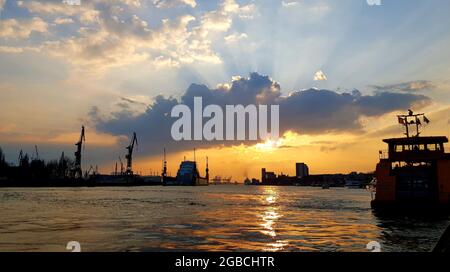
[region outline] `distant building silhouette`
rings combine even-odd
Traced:
[[[277,177],[275,173],[273,172],[268,172],[267,173],[266,168],[262,168],[262,177],[261,179],[262,183],[267,183],[267,182],[275,180]]]
[[[274,172],[269,172],[265,169],[267,168],[262,168],[261,175],[262,173],[261,185],[294,185],[297,179],[296,177],[290,177],[281,173],[281,174],[277,176]]]
[[[304,163],[296,163],[296,177],[298,178],[302,178],[308,176],[309,176],[309,170],[308,166]]]

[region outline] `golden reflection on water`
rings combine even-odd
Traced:
[[[370,196],[365,191],[340,189],[323,190],[319,188],[244,186],[228,186],[188,187],[101,188],[11,189],[0,189],[0,251],[66,251],[67,241],[80,241],[83,251],[145,251],[190,250],[223,251],[365,251],[368,241],[380,241],[384,251],[401,251],[407,249],[414,251],[428,251],[440,235],[440,229],[447,227],[447,221],[395,221],[375,218],[370,209]],[[417,237],[422,239],[420,245],[416,244]],[[420,228],[414,227],[420,223]]]
[[[270,238],[275,240],[270,242],[266,243],[264,250],[267,251],[279,251],[284,249],[289,243],[288,241],[276,240],[277,235],[276,227],[278,220],[282,215],[280,212],[280,208],[277,202],[279,197],[278,187],[264,187],[263,197],[262,205],[264,208],[260,215],[262,221],[260,225],[263,228],[260,232]]]

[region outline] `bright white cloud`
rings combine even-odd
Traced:
[[[241,34],[236,33],[234,34],[229,35],[224,38],[226,42],[227,43],[229,44],[238,42],[242,40],[244,40],[248,38],[248,35],[245,33],[239,33]]]
[[[70,24],[78,24],[78,31],[67,37],[58,37],[57,35],[43,43],[35,45],[35,50],[62,58],[74,65],[74,68],[91,73],[102,72],[111,67],[117,67],[139,62],[146,62],[151,63],[158,67],[179,67],[184,64],[191,64],[196,62],[214,64],[222,63],[221,56],[212,49],[213,40],[218,38],[216,34],[222,35],[232,28],[234,18],[247,19],[253,18],[256,8],[255,4],[240,5],[233,0],[225,0],[219,4],[218,9],[201,14],[196,17],[189,15],[180,15],[176,18],[164,19],[158,27],[150,27],[147,21],[139,17],[135,8],[141,7],[143,2],[139,0],[94,0],[88,2],[84,0],[80,6],[65,5],[59,2],[23,1],[17,1],[18,6],[27,10],[32,14],[36,16],[32,24],[20,23],[13,19],[9,21],[3,21],[0,30],[0,37],[9,38],[15,37],[28,38],[31,32],[50,32],[56,34],[50,26]],[[184,5],[195,7],[197,3],[192,0],[161,0],[153,2],[159,7],[168,7],[176,5]],[[223,37],[227,43],[234,43],[247,38],[246,33],[233,34]],[[3,48],[3,52],[17,53],[24,52],[23,46],[15,48],[11,46]]]
[[[40,2],[36,1],[18,2],[19,6],[27,9],[33,14],[37,14],[46,18],[53,18],[52,22],[59,25],[71,23],[78,21],[85,25],[79,25],[79,31],[68,38],[62,38],[48,41],[41,45],[43,51],[55,56],[65,58],[81,70],[102,71],[109,67],[114,67],[139,62],[148,61],[158,66],[178,67],[182,63],[204,62],[213,63],[221,63],[220,57],[211,49],[211,43],[209,39],[199,36],[202,23],[198,23],[194,29],[190,29],[187,25],[196,20],[192,15],[182,15],[177,18],[169,19],[164,19],[159,27],[149,27],[149,23],[135,14],[133,8],[141,6],[141,1],[133,0],[95,0],[79,6],[62,5],[56,2]],[[11,28],[16,25],[4,26],[4,36],[17,32]],[[196,5],[195,1],[189,0],[177,1],[192,6]],[[159,5],[163,5],[163,1],[159,1]],[[27,36],[25,31],[22,37]],[[22,50],[18,49],[14,51],[20,52]],[[170,1],[164,1],[166,5]]]
[[[230,29],[232,25],[233,19],[236,16],[243,18],[251,18],[251,16],[255,11],[255,5],[253,4],[248,5],[244,6],[240,6],[233,0],[224,0],[217,10],[205,13],[202,17],[201,24],[198,28],[198,32],[200,36],[205,37],[211,32],[224,32]]]
[[[316,72],[314,76],[314,80],[317,81],[326,81],[327,79],[327,78],[323,71],[320,70]]]
[[[1,37],[15,37],[28,38],[31,32],[51,32],[52,38],[41,44],[36,45],[37,50],[58,57],[64,58],[79,70],[90,71],[104,71],[109,68],[127,65],[138,62],[145,62],[152,63],[158,67],[176,67],[197,62],[213,64],[223,63],[220,57],[212,48],[212,42],[218,38],[215,34],[222,35],[232,28],[234,18],[247,19],[252,18],[256,9],[255,4],[240,5],[234,0],[224,0],[216,10],[206,12],[195,17],[187,14],[168,19],[163,19],[158,26],[150,26],[150,22],[140,17],[137,8],[145,4],[143,0],[94,0],[89,2],[85,1],[79,6],[64,5],[59,2],[18,1],[18,6],[27,10],[38,18],[42,18],[30,25],[19,23],[15,20],[2,22],[3,26],[0,30]],[[176,5],[196,6],[196,2],[192,0],[158,0],[153,3],[159,7],[170,7]],[[69,36],[60,37],[57,32],[60,28],[50,28],[55,25],[78,24],[78,31]],[[221,36],[229,44],[247,38],[246,33]],[[15,51],[11,46],[2,50],[17,53],[24,52],[19,46]]]

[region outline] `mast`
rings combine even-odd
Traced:
[[[120,167],[120,174],[123,175],[124,173],[123,161],[122,160],[120,156],[119,155]]]
[[[420,137],[421,132],[419,127],[423,126],[422,123],[421,118],[425,124],[431,123],[430,122],[430,120],[426,117],[424,113],[416,114],[415,114],[410,108],[407,115],[398,115],[398,122],[405,127],[405,134],[408,139],[411,137],[417,138]],[[416,134],[411,136],[409,126],[415,126],[416,132]],[[408,145],[408,148],[411,149],[414,147],[412,145]]]
[[[35,145],[35,160],[39,160],[39,156],[38,149],[37,145]]]
[[[164,156],[163,154],[164,161],[163,162],[163,167],[162,176],[165,177],[167,176],[167,168],[166,153],[166,149],[164,148],[163,152]]]
[[[422,113],[418,114],[414,114],[413,110],[408,110],[408,114],[406,115],[397,115],[399,123],[405,127],[405,134],[407,138],[414,137],[420,137],[421,132],[420,130],[421,125],[422,127],[422,123],[421,119],[427,124],[431,121]],[[411,136],[409,127],[411,126],[414,125],[416,130],[416,134]]]
[[[206,156],[206,178],[209,183],[209,171],[208,160],[208,156]]]
[[[23,150],[20,150],[19,154],[18,161],[19,166],[22,166],[23,160],[23,156],[24,158],[23,154]]]
[[[65,178],[67,177],[67,172],[68,164],[65,155],[64,150],[61,154],[61,156],[59,162],[59,173],[60,177]]]

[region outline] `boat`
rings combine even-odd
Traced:
[[[201,177],[197,168],[197,165],[195,161],[182,161],[179,170],[177,171],[177,175],[175,179],[171,179],[166,177],[163,181],[163,185],[168,186],[204,186],[209,185],[208,172],[208,167],[207,169],[207,173],[206,177]]]
[[[208,157],[206,157],[206,177],[201,177],[199,173],[196,161],[187,161],[185,160],[181,163],[178,171],[176,177],[171,177],[167,175],[167,164],[165,152],[164,148],[164,161],[162,177],[162,182],[164,186],[205,186],[209,185],[209,174],[208,161]],[[194,150],[194,159],[195,157],[195,148]]]
[[[94,174],[89,177],[88,182],[90,186],[141,186],[145,185],[142,177],[136,174],[130,175],[123,174],[113,175]]]
[[[143,182],[143,184],[147,186],[151,186],[162,185],[162,176],[156,175],[151,175],[149,176],[142,176]]]
[[[408,115],[398,115],[398,122],[405,127],[407,137],[386,139],[382,140],[388,145],[388,152],[380,151],[380,160],[376,167],[375,178],[376,178],[375,193],[374,197],[371,203],[372,208],[378,211],[397,210],[396,208],[403,210],[422,210],[427,212],[442,211],[449,211],[450,203],[450,153],[446,153],[444,144],[448,143],[448,138],[444,136],[431,136],[425,137],[421,136],[420,128],[422,127],[422,123],[428,123],[431,121],[423,114],[414,114],[410,109]],[[410,131],[412,126],[416,129],[416,133],[411,135]]]

